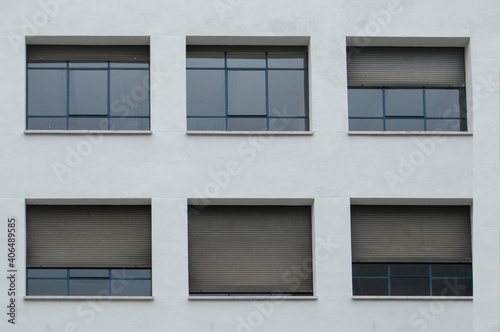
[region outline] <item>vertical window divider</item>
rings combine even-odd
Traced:
[[[265,55],[265,88],[266,98],[265,96],[266,102],[266,121],[267,131],[269,131],[269,93],[268,74],[268,53],[266,50]]]
[[[422,88],[423,108],[424,127],[424,131],[427,131],[427,124],[426,107],[426,87]]]
[[[383,87],[382,90],[382,101],[383,119],[383,130],[386,131],[386,94],[385,87]]]
[[[429,263],[429,280],[430,292],[430,296],[433,296],[433,285],[432,268],[432,264]]]
[[[66,270],[67,277],[66,278],[67,290],[66,294],[69,295],[70,295],[70,270],[69,268],[67,269]]]
[[[111,123],[110,114],[110,61],[107,61],[107,120],[108,124],[107,125],[107,129],[110,130],[110,121]]]
[[[66,75],[67,79],[66,90],[66,99],[67,97],[66,104],[66,130],[69,130],[69,120],[70,114],[69,110],[70,106],[70,76],[69,65],[69,61],[66,61]]]
[[[225,51],[224,54],[224,60],[225,80],[225,129],[227,132],[228,128],[228,120],[229,116],[228,109],[228,99],[229,92],[228,75],[227,56],[227,51]]]
[[[388,276],[388,295],[391,296],[391,264],[389,264],[391,263],[387,264],[388,272],[387,270]]]

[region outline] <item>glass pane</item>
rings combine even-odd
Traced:
[[[230,131],[267,131],[267,120],[264,118],[228,118],[228,126],[227,130]]]
[[[471,268],[471,264],[432,264],[432,277],[463,277],[468,278],[472,277]]]
[[[222,131],[226,130],[226,118],[187,118],[187,130],[205,130]]]
[[[27,279],[27,295],[67,295],[67,279]]]
[[[151,280],[111,280],[111,296],[151,296]]]
[[[27,129],[32,130],[66,130],[67,128],[66,127],[67,123],[66,122],[66,118],[33,118],[29,117],[28,120],[27,125]]]
[[[359,279],[353,278],[353,295],[379,295],[381,296],[388,295],[388,279]]]
[[[266,64],[265,59],[265,52],[227,52],[227,68],[265,68]]]
[[[228,74],[228,115],[266,115],[266,100],[265,77],[265,71],[230,71]]]
[[[150,123],[149,118],[111,118],[110,121],[110,130],[149,130],[150,128]]]
[[[352,266],[352,271],[353,277],[387,277],[388,275],[388,268],[387,264],[374,264],[366,263],[368,264],[353,263]]]
[[[123,279],[130,278],[144,278],[151,279],[151,270],[149,269],[114,269],[112,270],[111,271],[111,277],[114,278],[119,278]]]
[[[69,281],[69,295],[78,296],[78,295],[97,296],[109,296],[109,280],[95,279],[74,279]]]
[[[391,279],[391,295],[396,296],[400,295],[401,296],[426,296],[430,295],[430,279]]]
[[[348,111],[350,117],[383,117],[383,110],[382,89],[356,89],[348,88]]]
[[[453,279],[433,279],[432,284],[433,296],[472,296],[472,280],[468,279]]]
[[[460,100],[460,91],[457,89],[425,89],[426,103],[426,117],[460,117],[461,112],[460,111],[462,107]]]
[[[225,66],[224,56],[224,52],[187,52],[187,56],[186,63],[187,67],[210,68],[224,68]]]
[[[149,74],[148,70],[110,70],[110,115],[127,116],[149,116],[150,99],[149,90]]]
[[[69,114],[83,114],[94,115],[107,114],[107,71],[96,71],[92,70],[78,71],[74,70],[70,72],[70,95]]]
[[[466,131],[466,120],[460,120],[444,119],[438,120],[428,119],[426,123],[427,125],[427,131]]]
[[[70,118],[69,121],[69,130],[108,130],[108,120],[109,119],[100,117],[101,118],[92,118],[88,117],[90,118]]]
[[[423,93],[422,89],[385,89],[385,100],[386,110],[385,112],[386,116],[423,116]]]
[[[149,63],[136,63],[138,62],[130,63],[125,63],[113,62],[111,63],[110,64],[110,68],[129,68],[148,69],[149,67]]]
[[[349,119],[349,130],[352,131],[382,131],[384,130],[384,126],[383,119]]]
[[[306,54],[301,52],[268,52],[268,68],[306,68]]]
[[[309,129],[308,120],[306,119],[279,118],[278,118],[269,118],[269,131],[308,131]]]
[[[83,62],[85,63],[79,62],[69,62],[69,68],[106,68],[108,67],[108,63],[106,62]]]
[[[225,116],[225,74],[224,70],[187,70],[187,115],[190,116],[200,115],[205,116]]]
[[[305,71],[269,71],[268,73],[269,106],[270,115],[275,116],[279,115],[286,116],[306,116],[306,110]]]
[[[386,119],[386,131],[424,131],[424,120],[422,119]]]
[[[94,277],[103,277],[107,278],[109,275],[109,270],[107,269],[70,269],[70,277],[86,277],[90,278]]]
[[[31,62],[29,63],[28,64],[28,68],[66,68],[67,66],[66,62],[52,62],[54,63],[48,62],[41,63],[37,62]]]
[[[27,273],[28,278],[66,278],[67,276],[67,270],[65,269],[29,269],[28,268]]]
[[[390,264],[390,272],[391,276],[408,277],[429,277],[429,264]]]
[[[67,111],[67,74],[66,70],[38,70],[32,69],[28,71],[28,115],[66,115]]]

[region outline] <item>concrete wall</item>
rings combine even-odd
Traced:
[[[3,275],[7,275],[7,217],[17,218],[17,268],[16,325],[7,323],[9,281],[5,277],[0,279],[0,331],[262,331],[497,331],[500,327],[500,227],[498,198],[500,185],[500,139],[499,132],[500,2],[493,0],[474,1],[430,0],[361,1],[239,0],[134,1],[126,0],[36,0],[1,1],[0,20],[0,109],[2,116],[0,123],[0,256]],[[153,214],[153,301],[41,301],[25,300],[25,200],[94,199],[151,199]],[[188,199],[237,199],[249,204],[258,199],[306,199],[314,202],[315,266],[314,278],[317,300],[262,301],[242,300],[188,300],[187,221],[185,212]],[[473,250],[474,300],[352,300],[349,213],[350,201],[473,204]],[[128,36],[128,42],[149,40],[151,46],[151,135],[81,135],[25,134],[26,43],[56,42],[106,43],[114,38],[74,39],[70,37]],[[186,135],[185,43],[250,43],[236,36],[263,37],[249,42],[260,44],[309,44],[311,136]],[[466,47],[469,135],[347,135],[346,43],[357,45],[453,45]],[[215,179],[231,161],[241,170],[220,186]],[[387,180],[388,173],[401,177],[396,183]],[[408,172],[401,171],[408,162],[413,165]]]

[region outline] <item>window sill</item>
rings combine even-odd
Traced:
[[[121,300],[130,301],[147,301],[154,300],[154,296],[24,296],[24,300],[58,300],[56,301],[63,300],[75,301],[84,300],[97,300],[116,301],[114,300],[123,301]]]
[[[473,300],[473,296],[351,296],[352,300],[453,300],[451,301],[462,300],[469,301]]]
[[[364,135],[387,136],[473,136],[472,132],[463,132],[441,131],[347,131],[348,135],[352,135],[354,136],[358,135],[362,136]]]
[[[24,130],[24,134],[34,135],[32,134],[40,134],[47,135],[45,134],[64,135],[93,135],[97,134],[108,135],[151,135],[153,131],[147,130],[90,130]]]
[[[219,296],[189,296],[188,299],[191,300],[247,300],[303,300],[316,300],[319,298],[316,296],[226,296],[223,295]]]
[[[312,131],[186,131],[187,135],[244,135],[248,136],[249,135],[258,136],[262,135],[271,136],[275,135],[278,136],[311,136],[315,133]]]

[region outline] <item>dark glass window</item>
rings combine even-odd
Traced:
[[[305,47],[209,47],[192,46],[187,49],[187,130],[252,131],[309,131],[309,117],[307,91],[307,55]]]

